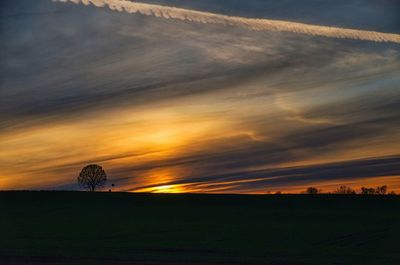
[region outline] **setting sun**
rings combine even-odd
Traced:
[[[178,185],[164,185],[162,186],[157,186],[145,189],[137,190],[135,191],[138,192],[143,192],[160,193],[181,193],[185,192],[185,190],[182,186]]]
[[[94,264],[214,265],[215,264],[400,265],[400,0],[345,0],[333,1],[311,0],[201,0],[1,0],[0,11],[0,265]]]

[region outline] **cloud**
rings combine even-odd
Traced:
[[[216,187],[224,188],[225,190],[262,192],[275,191],[282,189],[288,191],[292,188],[297,189],[300,187],[304,190],[307,185],[324,185],[327,183],[337,183],[335,184],[345,183],[350,180],[354,182],[360,179],[377,178],[377,177],[400,176],[400,156],[394,156],[390,157],[380,157],[348,161],[293,167],[281,167],[265,170],[258,170],[238,171],[225,174],[220,174],[205,176],[198,178],[187,178],[182,180],[160,183],[153,185],[142,186],[134,188],[133,191],[139,190],[150,190],[155,187],[162,186],[184,185],[183,187],[188,190],[199,188],[204,191],[213,192],[220,192],[220,190],[212,190]]]
[[[66,2],[81,3],[85,5],[92,4],[97,7],[101,7],[108,6],[110,9],[122,12],[137,13],[148,16],[152,16],[161,17],[167,19],[173,19],[185,21],[191,21],[200,23],[225,25],[244,28],[259,31],[274,31],[287,32],[334,38],[350,39],[379,42],[387,42],[400,43],[400,34],[384,33],[373,31],[351,29],[307,24],[294,22],[267,19],[247,18],[230,16],[186,9],[173,7],[150,4],[133,2],[125,0],[52,0],[56,2]]]
[[[14,0],[4,4],[2,22],[4,29],[1,36],[0,93],[0,188],[76,188],[75,179],[80,169],[87,163],[101,163],[120,191],[163,184],[184,185],[187,190],[201,190],[249,192],[282,186],[282,192],[298,185],[324,182],[324,173],[338,172],[335,167],[318,167],[336,161],[378,159],[398,154],[399,140],[399,46],[395,44],[379,44],[362,41],[347,41],[335,38],[316,38],[306,34],[293,34],[276,31],[254,31],[242,26],[223,26],[228,24],[185,23],[171,19],[159,19],[154,16],[132,16],[125,12],[111,12],[107,9],[55,4],[48,0],[36,1]],[[279,169],[311,167],[325,171],[310,173],[310,182],[306,180],[308,173],[303,173],[303,180],[283,174]],[[282,17],[318,24],[327,22],[323,19],[313,20],[301,14],[304,18]],[[196,0],[196,9],[222,11]],[[359,179],[356,171],[347,170],[348,180]],[[363,28],[364,24],[355,18],[354,28]],[[252,1],[268,10],[266,1]],[[312,8],[313,13],[325,9],[323,5]],[[242,15],[254,17],[263,14],[256,12]],[[275,175],[264,175],[271,170],[276,170]],[[195,2],[185,1],[188,9]],[[280,18],[277,14],[268,13],[269,17]],[[332,176],[329,181],[342,181]],[[342,10],[340,5],[333,14]],[[365,180],[374,178],[362,175]],[[236,7],[248,6],[247,2]]]

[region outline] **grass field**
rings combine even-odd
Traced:
[[[262,196],[228,195],[193,195],[66,192],[0,192],[0,263],[7,264],[190,264],[313,264],[321,265],[338,264],[355,264],[400,265],[400,197],[396,196],[268,195]]]

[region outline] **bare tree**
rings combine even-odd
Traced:
[[[361,194],[364,195],[372,195],[376,194],[375,191],[375,189],[373,188],[368,188],[362,187],[361,190]]]
[[[91,164],[83,168],[78,177],[78,184],[82,187],[88,190],[93,191],[98,188],[104,186],[105,183],[107,179],[106,173],[105,172],[101,166],[95,164]]]
[[[387,186],[385,185],[381,186],[378,186],[378,187],[374,189],[375,188],[368,188],[362,187],[361,190],[361,194],[366,195],[386,195],[387,193]]]
[[[314,187],[309,187],[307,188],[305,193],[308,194],[317,194],[321,192],[320,190]]]
[[[379,186],[375,189],[375,193],[378,195],[386,195],[387,191],[387,186],[385,185],[383,186]]]
[[[335,194],[344,194],[351,195],[356,194],[355,190],[354,190],[351,188],[344,185],[341,186],[332,192]]]

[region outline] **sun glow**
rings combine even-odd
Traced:
[[[176,107],[163,107],[156,111],[152,110],[121,109],[110,112],[98,113],[94,116],[82,117],[66,121],[59,121],[30,129],[29,134],[24,131],[0,133],[1,145],[0,164],[5,165],[0,170],[0,189],[19,188],[27,189],[38,186],[37,182],[41,183],[41,187],[52,186],[71,182],[71,174],[56,171],[60,168],[67,168],[72,172],[77,172],[85,164],[99,161],[109,172],[128,166],[133,168],[177,157],[186,152],[188,148],[195,148],[194,143],[203,141],[230,130],[228,125],[223,122],[212,117],[205,117],[194,112],[190,109],[180,109]],[[136,179],[136,184],[142,186],[157,185],[175,180],[174,175],[164,170],[157,169],[150,172],[142,172],[140,181]],[[155,190],[155,192],[183,192],[176,187],[163,187]],[[24,182],[20,181],[20,176],[24,176]],[[55,174],[59,178],[54,178]]]
[[[137,192],[142,192],[161,193],[184,193],[185,191],[185,189],[180,185],[161,185],[163,186],[158,186],[154,187],[141,189],[136,191]]]

